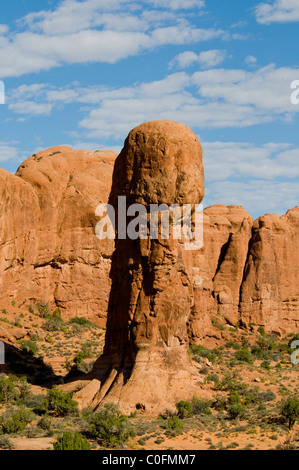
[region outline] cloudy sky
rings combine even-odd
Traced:
[[[0,104],[0,167],[14,173],[20,163],[31,154],[55,145],[67,145],[77,149],[111,149],[119,151],[129,131],[141,122],[159,119],[167,119],[184,123],[196,133],[203,147],[206,185],[205,207],[217,203],[242,205],[255,217],[270,212],[282,214],[298,204],[299,162],[299,0],[123,0],[9,0],[0,2],[0,78],[5,86],[5,104]]]

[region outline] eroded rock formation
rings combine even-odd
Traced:
[[[111,187],[113,167],[116,154],[110,151],[89,152],[85,151],[75,151],[67,147],[54,147],[32,156],[22,163],[15,176],[0,169],[0,302],[14,301],[19,306],[37,302],[49,303],[51,307],[60,307],[65,317],[82,315],[96,321],[102,316],[105,322],[110,285],[109,275],[113,245],[111,240],[97,240],[94,232],[97,221],[95,210],[98,204],[107,201]]]
[[[172,237],[163,240],[160,233],[157,239],[116,239],[111,272],[112,283],[108,313],[104,354],[95,366],[96,375],[101,381],[101,387],[94,402],[117,401],[123,409],[134,410],[139,403],[147,410],[160,410],[168,404],[173,405],[180,398],[187,398],[200,391],[198,373],[192,365],[188,352],[187,324],[194,304],[191,252],[184,249],[184,241]],[[204,182],[201,147],[195,135],[185,126],[173,122],[156,121],[143,124],[131,131],[115,164],[110,202],[116,210],[117,217],[118,196],[126,196],[127,206],[135,203],[144,205],[149,211],[149,204],[190,204],[194,206],[200,203],[204,194]]]
[[[0,301],[3,309],[14,300],[17,306],[25,306],[39,302],[49,303],[51,307],[60,307],[64,318],[80,315],[105,325],[111,284],[109,275],[114,244],[112,240],[99,240],[95,235],[95,227],[98,221],[94,211],[99,203],[107,203],[111,189],[113,170],[116,154],[108,151],[102,152],[75,151],[67,147],[53,147],[30,157],[20,167],[15,176],[0,169]],[[282,216],[268,214],[254,221],[244,208],[236,205],[229,206],[215,205],[204,209],[204,247],[197,251],[178,253],[178,248],[159,243],[152,247],[152,259],[159,260],[174,250],[192,281],[193,304],[187,326],[189,341],[215,345],[224,334],[215,324],[240,324],[246,327],[264,326],[267,331],[275,331],[282,335],[297,332],[299,327],[299,257],[299,207],[292,209]],[[151,201],[170,201],[166,195],[176,196],[181,202],[186,195],[192,201],[197,191],[191,180],[192,191],[187,195],[185,177],[194,171],[193,162],[187,157],[188,140],[184,143],[185,135],[176,145],[185,151],[181,193],[171,194],[170,189],[175,187],[174,176],[161,167],[166,152],[176,153],[176,147],[164,147],[165,141],[144,135],[127,141],[124,151],[127,159],[126,165],[117,164],[114,183],[111,198],[120,191],[128,195],[128,202],[142,200],[147,204]],[[157,261],[155,273],[157,284],[163,285],[165,273]],[[137,265],[145,257],[140,255],[140,250],[148,256],[148,247],[142,244],[134,255]],[[145,159],[146,165],[142,166],[140,148],[146,148]],[[139,281],[135,280],[132,289],[139,293]],[[157,180],[149,167],[156,164]],[[199,189],[203,182],[193,176]],[[167,176],[162,178],[162,169]],[[125,188],[122,181],[128,182]],[[138,277],[134,270],[134,279]]]

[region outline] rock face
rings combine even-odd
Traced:
[[[241,319],[247,327],[250,322],[260,325],[265,325],[267,330],[274,331],[281,334],[298,332],[299,326],[299,206],[280,217],[273,214],[266,215],[257,219],[254,223],[240,294],[240,303]]]
[[[204,245],[201,250],[193,252],[193,260],[195,303],[194,311],[189,324],[189,338],[195,342],[204,340],[221,338],[221,332],[213,327],[213,323],[234,325],[238,322],[246,328],[264,326],[266,331],[275,332],[281,335],[298,332],[299,326],[299,277],[299,207],[290,210],[283,216],[268,214],[254,221],[241,206],[212,206],[204,210]]]
[[[1,225],[0,260],[0,301],[14,300],[18,306],[38,302],[47,302],[52,306],[61,307],[66,318],[71,315],[83,315],[93,320],[98,320],[106,310],[110,288],[109,271],[114,244],[109,240],[99,241],[94,234],[94,228],[97,222],[95,211],[98,204],[107,201],[111,186],[113,167],[116,154],[110,151],[89,152],[85,151],[75,151],[67,147],[54,147],[30,157],[19,168],[15,176],[0,169],[0,221]]]
[[[163,239],[148,246],[144,243],[119,244],[116,257],[110,274],[114,240],[99,240],[95,235],[95,227],[98,221],[94,211],[100,203],[115,202],[118,194],[127,195],[127,203],[138,202],[145,204],[164,202],[168,204],[199,201],[203,194],[203,173],[201,163],[196,166],[190,147],[198,144],[194,135],[184,126],[163,121],[155,132],[149,122],[130,134],[120,157],[116,160],[116,153],[108,151],[75,151],[68,147],[53,147],[30,157],[22,164],[15,176],[0,169],[0,300],[2,308],[14,300],[18,307],[45,301],[52,307],[60,307],[64,318],[79,315],[101,324],[106,325],[111,279],[114,284],[113,293],[121,276],[118,272],[127,273],[124,280],[128,287],[122,294],[121,312],[127,302],[127,318],[122,318],[119,330],[117,326],[119,319],[111,304],[118,294],[111,295],[109,310],[109,331],[105,353],[112,352],[114,342],[127,342],[127,327],[129,320],[134,340],[141,345],[147,335],[160,336],[169,345],[174,337],[179,342],[186,343],[185,318],[190,342],[218,343],[223,334],[216,324],[240,324],[246,327],[264,326],[267,331],[275,331],[283,335],[297,332],[299,328],[299,207],[292,209],[282,216],[268,214],[255,220],[240,206],[215,205],[204,209],[204,245],[200,250],[184,252],[180,243],[168,244]],[[161,306],[171,303],[176,291],[184,292],[182,304],[175,305],[177,320],[169,319]],[[154,298],[149,310],[155,313],[158,308],[161,325],[157,328],[154,315],[144,318],[142,313],[149,298]],[[144,260],[152,267],[147,275],[143,270]],[[136,328],[132,316],[139,319]],[[113,186],[111,179],[115,163]],[[184,308],[186,315],[179,314]]]
[[[200,391],[198,373],[192,365],[188,353],[187,325],[194,302],[191,260],[191,252],[185,250],[183,241],[173,238],[163,239],[160,233],[156,239],[116,239],[111,271],[112,285],[110,296],[104,353],[95,366],[96,373],[102,384],[94,403],[117,401],[123,410],[133,410],[141,406],[147,410],[160,410],[182,398],[187,398]],[[200,204],[204,194],[204,184],[201,147],[195,135],[183,125],[171,122],[155,121],[139,126],[130,132],[123,149],[115,163],[110,202],[116,210],[118,220],[118,196],[126,196],[127,207],[132,204],[141,204],[149,209],[149,204]]]
[[[253,219],[241,206],[233,206],[215,205],[204,209],[203,228],[203,246],[200,250],[192,252],[192,261],[194,280],[195,303],[189,326],[189,336],[192,341],[197,342],[203,340],[208,341],[209,337],[214,341],[221,338],[221,333],[218,328],[213,328],[213,322],[220,323],[227,323],[234,325],[240,320],[239,303],[239,298],[245,264],[246,263]]]

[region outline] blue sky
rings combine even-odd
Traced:
[[[184,123],[196,133],[203,147],[206,187],[204,206],[218,203],[242,205],[255,217],[271,212],[282,214],[298,204],[299,162],[299,106],[291,103],[291,83],[299,78],[298,40],[299,36],[299,0],[204,0],[63,0],[59,1],[12,0],[0,2],[0,78],[5,84],[5,104],[0,105],[0,167],[14,173],[22,161],[32,154],[52,146],[67,145],[77,149],[111,149],[119,151],[129,131],[141,122],[157,119],[168,119]]]

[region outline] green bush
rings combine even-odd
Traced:
[[[178,411],[178,416],[180,419],[192,417],[193,413],[193,406],[191,402],[183,400],[175,404]]]
[[[267,370],[270,370],[271,369],[270,362],[266,360],[262,362],[260,366],[261,367]]]
[[[58,316],[49,315],[51,316],[47,316],[47,320],[42,326],[44,330],[52,332],[55,331],[59,331],[62,329],[64,321]]]
[[[19,395],[17,388],[15,387],[15,383],[9,378],[4,377],[0,377],[0,403],[4,403],[6,404],[11,403],[15,401]]]
[[[12,443],[7,436],[2,436],[4,435],[0,436],[0,449],[5,450],[11,450],[13,449],[13,445]]]
[[[205,415],[211,414],[211,409],[210,409],[212,405],[212,401],[208,400],[200,399],[196,397],[193,397],[192,402],[192,411],[194,415],[207,414]]]
[[[77,353],[73,360],[74,364],[78,366],[79,364],[83,362],[83,360],[87,358],[91,358],[92,356],[92,352],[88,347],[84,346],[81,351]]]
[[[48,391],[47,396],[45,400],[45,405],[48,411],[54,415],[61,417],[78,413],[78,406],[77,402],[72,399],[71,395],[64,392],[58,389],[54,388]]]
[[[44,414],[37,424],[38,427],[45,431],[49,431],[51,428],[51,421],[49,417],[45,415]]]
[[[88,431],[90,435],[98,439],[104,447],[114,447],[128,441],[129,437],[134,437],[135,433],[131,424],[126,416],[122,415],[117,405],[109,403],[104,405],[104,407],[94,414],[89,417],[89,426]]]
[[[245,362],[249,364],[252,364],[253,362],[253,358],[251,353],[247,348],[243,348],[236,351],[235,356],[235,357],[238,361]]]
[[[262,336],[265,336],[265,330],[263,326],[261,326],[257,329],[258,333]]]
[[[228,409],[228,413],[230,418],[233,419],[240,419],[244,416],[246,408],[245,406],[240,403],[235,403],[231,405],[230,405]]]
[[[218,411],[222,411],[226,409],[227,407],[227,401],[226,397],[219,395],[217,395],[214,399],[211,406],[216,410]]]
[[[19,343],[21,347],[22,351],[24,351],[34,356],[37,355],[38,351],[38,346],[35,341],[29,340],[20,340]]]
[[[248,386],[246,384],[239,381],[231,375],[228,374],[224,376],[224,377],[220,382],[215,384],[215,388],[222,391],[235,391],[242,392],[246,390]]]
[[[3,414],[0,418],[0,434],[10,434],[17,433],[25,429],[28,423],[30,423],[34,417],[34,413],[30,410],[26,408],[21,408],[16,411],[11,411],[9,410]]]
[[[91,448],[89,441],[80,433],[79,432],[75,432],[65,431],[57,440],[53,445],[54,450],[90,450]]]
[[[207,358],[210,362],[214,362],[217,358],[221,356],[221,352],[219,350],[215,349],[209,349],[201,345],[191,345],[189,349],[189,351],[192,357],[195,361],[200,363],[202,360],[202,358]]]
[[[290,397],[283,403],[281,411],[282,416],[288,421],[289,430],[290,428],[291,430],[297,420],[299,420],[299,398],[297,397]]]
[[[42,318],[46,318],[49,314],[50,315],[49,305],[47,303],[45,304],[38,303],[37,302],[36,307],[39,313]]]
[[[167,428],[173,430],[180,430],[184,429],[184,426],[182,422],[179,417],[180,416],[174,415],[171,415],[167,421]]]
[[[83,326],[95,326],[94,324],[84,317],[80,317],[76,316],[69,320],[70,325],[71,324],[77,324]]]
[[[239,394],[234,390],[229,392],[228,403],[230,405],[240,404],[241,402],[241,398]]]

